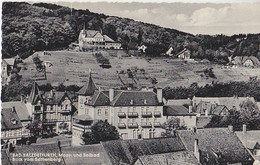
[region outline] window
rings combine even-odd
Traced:
[[[51,111],[53,111],[53,105],[51,105],[50,108]]]
[[[65,105],[65,110],[69,109],[68,108],[68,105]]]
[[[108,109],[105,109],[105,115],[108,116]]]
[[[41,106],[35,106],[35,111],[37,111],[41,110]]]
[[[98,109],[98,115],[101,115],[101,109]]]

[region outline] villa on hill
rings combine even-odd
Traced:
[[[81,51],[91,49],[121,49],[121,43],[115,41],[108,36],[107,35],[103,35],[102,32],[97,31],[93,30],[86,30],[84,26],[84,29],[80,32],[78,40],[79,44],[79,48]]]

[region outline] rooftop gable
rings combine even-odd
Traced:
[[[189,130],[182,130],[178,131],[178,135],[182,140],[185,146],[188,150],[193,151],[194,149],[194,143],[195,139],[198,139],[199,150],[202,152],[202,156],[205,157],[209,151],[209,147],[216,153],[221,154],[221,161],[232,164],[233,163],[252,162],[253,158],[242,144],[236,135],[228,130],[228,128],[208,128],[206,129],[200,129],[196,130],[196,132]]]
[[[94,94],[95,90],[96,90],[98,89],[94,82],[92,78],[91,73],[90,73],[89,77],[86,83],[85,84],[78,92],[79,95],[90,96],[92,96]]]
[[[178,137],[174,137],[176,138],[164,138],[152,139],[136,140],[138,139],[132,140],[116,140],[104,142],[101,143],[104,148],[106,151],[110,159],[113,164],[125,163],[130,164],[134,164],[138,158],[140,156],[147,155],[151,155],[165,153],[172,152],[183,151],[186,149],[185,148],[181,141]]]
[[[11,108],[5,108],[7,109],[2,109],[1,114],[1,130],[9,130],[22,128],[22,125],[20,120],[16,112],[17,111]]]
[[[30,114],[29,116],[29,112],[25,104],[25,103],[18,101],[14,101],[10,102],[2,102],[2,108],[11,108],[15,107],[16,112],[20,120],[29,120]]]
[[[29,103],[34,104],[39,100],[43,101],[39,88],[38,84],[35,82],[34,81],[33,85],[29,98],[28,97],[28,102],[31,102]]]
[[[247,131],[245,134],[243,131],[237,131],[235,132],[238,137],[240,140],[244,145],[246,147],[250,149],[253,149],[257,142],[260,143],[260,130],[249,130],[251,131]]]

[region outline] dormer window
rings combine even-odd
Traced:
[[[144,104],[147,104],[146,98],[144,101]]]
[[[11,118],[11,123],[14,125],[16,125],[18,121],[17,120],[13,118],[12,120]]]
[[[133,100],[131,100],[130,102],[131,106],[133,104]]]

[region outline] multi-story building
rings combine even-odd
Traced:
[[[102,32],[97,31],[93,30],[86,30],[84,26],[84,29],[80,32],[78,40],[79,44],[79,46],[80,50],[93,49],[97,48],[106,49],[121,49],[121,43],[117,42],[116,42],[112,39],[106,35],[103,35]]]
[[[43,129],[48,132],[54,132],[59,133],[71,131],[72,106],[72,101],[66,92],[52,91],[54,90],[47,92],[40,91],[37,83],[35,82],[31,91],[30,95],[27,100],[26,103],[27,108],[29,112],[30,116],[32,116],[32,121],[39,121],[43,124]]]
[[[1,65],[2,71],[2,76],[1,74],[2,80],[2,84],[4,85],[9,83],[10,82],[10,78],[11,72],[16,65],[15,59],[13,58],[9,58],[11,59],[2,59]]]
[[[79,91],[78,101],[78,116],[74,116],[73,131],[73,136],[72,143],[76,145],[82,143],[81,139],[81,135],[85,132],[90,131],[90,128],[93,123],[98,120],[106,120],[112,125],[116,127],[122,139],[135,139],[148,138],[159,137],[163,131],[160,124],[165,123],[166,119],[163,115],[162,89],[157,89],[157,94],[152,91],[141,91],[119,90],[109,89],[109,91],[98,90],[90,74],[90,76],[85,86]]]
[[[16,108],[3,108],[1,112],[1,139],[4,143],[9,144],[7,143],[12,143],[12,145],[15,145],[17,142],[18,141],[22,139],[23,134],[21,121],[20,120],[15,109]]]

